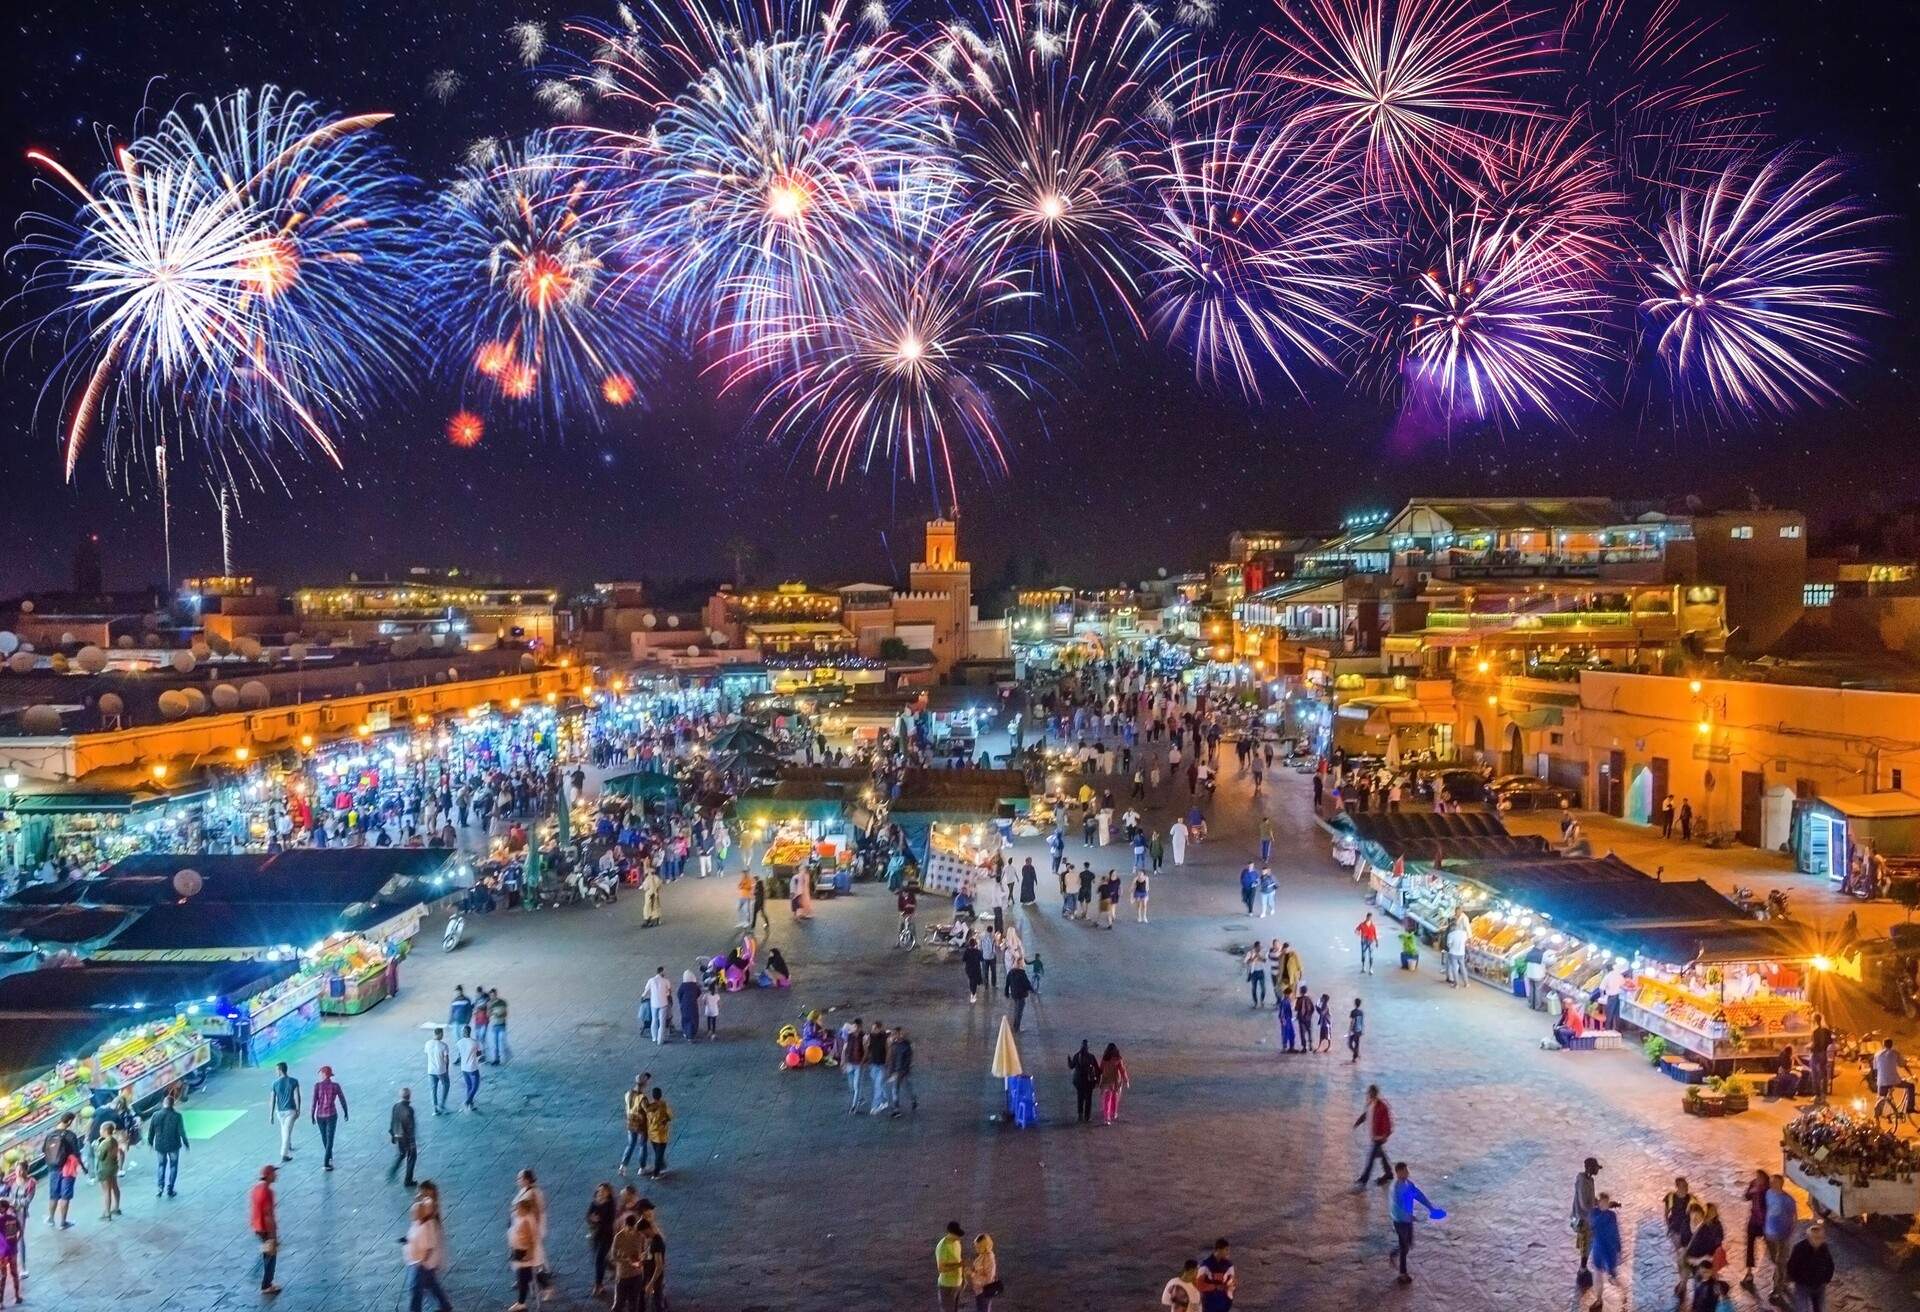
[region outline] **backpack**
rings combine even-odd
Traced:
[[[71,1151],[65,1131],[57,1130],[50,1133],[43,1142],[43,1160],[49,1168],[56,1171],[64,1165]]]

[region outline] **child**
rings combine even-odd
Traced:
[[[1320,997],[1317,1009],[1318,1037],[1318,1051],[1329,1052],[1331,1043],[1331,1018],[1330,995],[1324,992]]]
[[[1347,1040],[1351,1055],[1352,1062],[1357,1063],[1365,1024],[1362,1000],[1355,997],[1353,1006],[1349,1014],[1349,1028],[1347,1034]]]
[[[709,984],[708,988],[701,1000],[701,1013],[705,1020],[706,1033],[710,1039],[716,1035],[720,1004],[720,987],[717,981]]]

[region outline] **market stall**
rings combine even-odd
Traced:
[[[93,772],[83,779],[67,784],[31,784],[14,794],[8,813],[19,826],[16,842],[20,866],[29,870],[50,859],[62,859],[70,869],[99,870],[130,854],[157,849],[184,851],[200,847],[204,840],[204,806],[211,789],[205,776],[198,772],[161,779],[148,772],[117,768]]]
[[[1788,1044],[1804,1050],[1811,1038],[1817,1004],[1812,994],[1823,971],[1813,943],[1791,929],[1743,920],[1670,926],[1627,925],[1597,930],[1630,957],[1629,984],[1620,1004],[1620,1020],[1710,1063],[1771,1060]]]
[[[840,875],[850,867],[857,838],[849,815],[848,791],[862,788],[863,772],[846,771],[848,778],[786,779],[754,790],[736,799],[735,812],[747,844],[759,848],[768,874],[770,896],[790,897],[792,880],[803,871],[815,871],[814,892],[843,891],[849,882]]]
[[[1786,1125],[1782,1137],[1783,1174],[1807,1193],[1817,1214],[1847,1219],[1875,1216],[1910,1217],[1920,1211],[1920,1155],[1913,1141],[1881,1128],[1863,1111],[1846,1111],[1830,1104],[1807,1108]]]

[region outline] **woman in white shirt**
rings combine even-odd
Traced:
[[[525,1312],[537,1276],[544,1266],[545,1260],[542,1227],[534,1201],[524,1191],[515,1201],[507,1236],[509,1263],[515,1277],[515,1301],[508,1312]]]

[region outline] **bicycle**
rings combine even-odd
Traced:
[[[896,947],[910,949],[917,947],[917,937],[912,916],[902,916],[896,942]]]
[[[1898,1135],[1904,1129],[1911,1134],[1920,1135],[1920,1121],[1916,1120],[1914,1112],[1901,1102],[1897,1101],[1894,1094],[1905,1092],[1910,1100],[1914,1094],[1911,1084],[1904,1087],[1896,1085],[1879,1094],[1872,1111],[1876,1126],[1884,1131]]]

